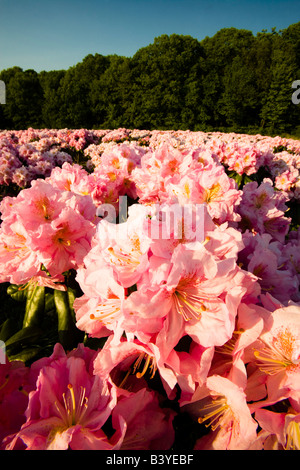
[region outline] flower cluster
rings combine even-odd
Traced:
[[[12,414],[9,423],[12,431],[18,428],[18,431],[7,436],[3,439],[1,448],[8,450],[83,450],[106,450],[131,449],[132,444],[135,449],[154,449],[158,446],[163,449],[168,449],[174,438],[172,424],[173,414],[171,410],[161,409],[156,393],[145,388],[129,392],[118,389],[108,376],[102,376],[94,372],[95,351],[80,345],[66,355],[61,345],[57,343],[51,356],[37,361],[28,369],[24,367],[17,370],[13,363],[8,369],[4,386],[6,392],[10,391],[10,398],[3,404],[12,406]],[[28,405],[24,405],[24,396]],[[147,435],[143,430],[147,426]],[[1,418],[4,422],[5,414]]]
[[[26,301],[26,323],[11,336],[8,332],[9,312],[1,320],[0,337],[7,345],[7,362],[0,366],[0,450],[72,449],[77,450],[160,450],[177,449],[180,437],[188,438],[188,450],[214,449],[223,450],[300,449],[300,276],[299,173],[300,145],[296,141],[269,137],[183,131],[143,131],[123,129],[96,131],[30,131],[8,133],[0,139],[2,156],[11,151],[11,162],[17,162],[21,152],[34,162],[35,152],[64,152],[73,148],[91,162],[84,166],[71,160],[62,161],[41,179],[37,172],[29,185],[15,196],[7,196],[1,201],[0,252],[0,284],[6,284],[13,301]],[[43,320],[32,324],[28,318],[37,294],[32,285],[41,287]],[[42,338],[40,350],[36,325],[48,340],[53,337],[50,351]],[[63,341],[68,333],[71,337],[71,348]]]
[[[96,229],[96,214],[95,207],[90,196],[81,196],[70,191],[61,190],[40,178],[31,182],[31,187],[20,192],[17,197],[6,197],[1,203],[0,209],[2,214],[2,220],[0,235],[0,250],[1,282],[9,282],[13,284],[25,284],[35,277],[48,279],[48,271],[52,278],[61,278],[63,273],[71,269],[76,269],[82,264],[84,257],[90,250],[92,237]]]
[[[98,130],[76,129],[48,129],[38,130],[30,128],[24,131],[0,131],[0,184],[8,185],[12,183],[22,188],[27,187],[34,178],[48,176],[53,168],[62,165],[65,161],[72,163],[75,151],[88,159],[88,169],[95,167],[101,163],[101,157],[103,153],[122,143],[128,144],[138,154],[143,153],[145,148],[153,151],[166,142],[174,148],[187,151],[197,148],[206,149],[229,170],[241,175],[254,175],[260,168],[267,168],[276,188],[288,192],[289,197],[299,198],[300,186],[299,176],[300,148],[299,141],[292,139],[255,135],[215,132],[207,133],[203,132],[143,130],[122,128],[113,130],[108,129]]]
[[[38,177],[47,176],[51,174],[52,169],[66,162],[72,162],[72,157],[67,153],[50,144],[51,143],[42,139],[38,142],[38,146],[36,142],[30,142],[14,144],[7,139],[0,139],[0,185],[7,185],[14,184],[21,188],[29,186],[30,182]]]

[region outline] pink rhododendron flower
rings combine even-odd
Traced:
[[[279,192],[274,190],[272,180],[267,178],[266,177],[258,187],[258,182],[251,182],[246,184],[243,188],[242,200],[238,208],[238,213],[242,216],[241,226],[249,229],[253,229],[261,234],[266,233],[271,234],[274,239],[283,242],[285,237],[288,232],[291,219],[285,216],[285,211],[288,209],[285,203],[287,199],[285,195]]]
[[[167,355],[183,335],[187,334],[204,347],[224,344],[230,337],[233,331],[236,312],[235,306],[245,293],[247,289],[242,286],[244,276],[235,263],[234,259],[217,260],[201,244],[199,249],[189,249],[188,246],[178,245],[175,249],[169,263],[166,264],[165,278],[156,282],[150,280],[156,273],[151,271],[151,264],[155,262],[155,256],[150,259],[149,275],[146,286],[139,282],[137,291],[132,293],[125,301],[124,308],[132,318],[141,318],[145,320],[144,332],[147,328],[146,319],[159,318],[164,319],[163,328],[158,334],[157,343]]]
[[[261,430],[258,434],[257,440],[252,445],[251,450],[300,450],[300,413],[290,408],[287,413],[278,413],[265,409],[260,409],[256,411],[255,418],[258,422]]]
[[[145,219],[145,212],[141,206],[134,205],[129,208],[129,216],[126,222],[118,225],[106,223],[106,220],[100,222],[97,227],[97,232],[99,240],[100,249],[102,250],[102,255],[108,265],[113,268],[117,281],[125,288],[129,287],[137,283],[143,272],[147,270],[148,264],[148,252],[150,244],[150,240],[143,231],[143,222]]]
[[[95,231],[94,224],[87,220],[78,213],[67,207],[61,211],[58,217],[50,224],[45,224],[41,226],[37,233],[30,237],[30,244],[37,254],[40,260],[53,277],[70,269],[75,269],[82,264],[85,256],[89,251],[90,247],[91,239]]]
[[[31,187],[20,192],[17,197],[5,199],[1,204],[3,221],[1,225],[0,264],[7,267],[2,271],[9,282],[17,284],[23,284],[29,281],[31,277],[43,275],[41,269],[43,264],[53,277],[60,275],[69,269],[78,267],[89,250],[91,241],[96,229],[96,209],[90,197],[77,195],[56,189],[43,180],[33,181]]]
[[[13,284],[23,284],[29,281],[34,276],[41,275],[41,262],[37,254],[30,246],[28,242],[27,233],[23,226],[19,221],[16,221],[9,225],[5,223],[2,224],[0,228],[0,271],[1,273],[0,278],[1,282],[9,282]]]
[[[112,270],[106,267],[102,268],[89,265],[87,270],[79,268],[77,278],[84,293],[84,295],[74,300],[73,307],[76,313],[77,327],[86,332],[93,337],[99,337],[108,336],[113,331],[120,336],[124,332],[122,321],[122,309],[125,296],[125,290],[113,279]],[[98,281],[93,282],[96,276]]]
[[[36,388],[29,395],[28,407],[26,411],[26,421],[7,448],[13,449],[17,438],[22,440],[28,450],[42,450],[51,449],[55,450],[80,449],[111,449],[120,447],[120,436],[115,440],[109,440],[102,429],[116,403],[116,398],[113,387],[106,381],[102,380],[100,376],[95,376],[89,372],[89,362],[73,353],[67,356],[57,347],[53,359],[41,368],[37,377]]]
[[[282,256],[285,250],[285,245],[279,242],[273,240],[271,235],[265,233],[261,234],[255,234],[247,232],[243,234],[244,248],[239,252],[238,257],[239,262],[242,263],[243,268],[257,276],[260,285],[263,293],[269,293],[281,303],[287,304],[290,299],[298,301],[299,282],[296,271],[290,268],[290,265],[285,263],[286,258]]]
[[[50,358],[43,358],[32,364],[30,381],[34,387],[28,397],[28,405],[25,413],[26,421],[16,433],[10,437],[6,446],[6,450],[16,450],[20,448],[20,440],[26,450],[80,450],[157,449],[168,449],[174,440],[174,432],[172,424],[174,413],[170,410],[161,408],[158,397],[155,392],[142,388],[135,392],[128,392],[122,389],[117,395],[117,389],[107,376],[94,373],[94,361],[96,352],[81,345],[66,355],[61,346],[57,344]],[[112,436],[108,437],[104,431],[105,425],[111,416]]]
[[[189,444],[195,449],[245,450],[272,449],[299,449],[300,375],[300,315],[300,232],[298,225],[300,146],[298,141],[286,138],[220,132],[139,130],[35,129],[30,128],[23,131],[0,131],[0,181],[3,198],[0,204],[0,282],[16,284],[21,292],[31,286],[45,286],[45,321],[52,322],[56,333],[56,314],[61,313],[52,296],[59,290],[66,292],[76,326],[84,340],[68,353],[58,343],[50,356],[42,356],[46,331],[41,336],[40,360],[24,364],[13,361],[0,365],[0,448],[4,450],[42,449],[155,450],[176,449],[181,432],[195,440]],[[31,335],[24,342],[12,341],[7,350],[13,360],[18,348],[26,355]],[[196,436],[181,426],[181,412],[195,419]],[[0,324],[0,337],[10,340],[5,321],[11,313],[4,310]],[[82,165],[73,162],[73,154],[84,161]],[[179,410],[178,422],[174,422],[174,409]]]
[[[125,341],[124,339],[117,343],[110,337],[94,361],[95,373],[99,373],[105,375],[109,374],[114,383],[122,389],[137,390],[146,386],[148,380],[151,386],[151,379],[159,375],[165,390],[169,398],[174,397],[176,393],[175,387],[178,383],[182,391],[187,396],[191,396],[195,390],[196,384],[204,383],[208,373],[213,353],[213,348],[203,348],[193,342],[188,352],[178,351],[173,350],[168,358],[163,358],[158,347],[153,343],[144,344],[137,340],[131,341]],[[147,379],[147,381],[141,379]]]
[[[27,231],[36,232],[41,224],[50,223],[58,217],[63,208],[68,204],[69,193],[58,190],[43,180],[37,180],[31,182],[31,187],[20,192],[15,201],[14,206],[14,211],[18,213],[21,220],[24,226]]]
[[[299,313],[300,309],[299,305],[290,305],[290,306],[277,309],[272,312],[261,313],[264,320],[264,329],[257,341],[251,345],[247,355],[247,362],[254,364],[256,368],[249,378],[247,394],[249,400],[260,400],[265,398],[267,403],[273,404],[285,398],[289,398],[300,404],[299,384],[300,372],[300,344],[299,340],[300,336],[299,323],[300,318]],[[258,383],[262,384],[260,396],[256,395],[255,388]],[[265,392],[262,390],[265,386]]]
[[[159,398],[154,391],[148,391],[145,387],[135,393],[127,394],[123,398],[119,398],[118,402],[112,413],[112,424],[116,428],[121,418],[125,420],[126,426],[126,432],[120,450],[169,450],[174,440],[174,429],[172,424],[175,413],[170,409],[164,409],[160,407]]]
[[[240,218],[235,209],[238,205],[241,199],[241,191],[238,190],[235,181],[229,178],[226,174],[222,165],[216,166],[211,170],[204,171],[200,173],[198,183],[201,188],[199,202],[203,202],[207,203],[208,211],[212,218],[220,224],[226,221],[238,221]]]
[[[83,180],[87,179],[88,174],[80,165],[76,164],[71,164],[68,162],[64,162],[61,168],[57,167],[52,170],[51,176],[45,180],[54,187],[64,191],[72,191],[76,193],[76,190]]]
[[[238,308],[238,313],[236,319],[236,324],[235,329],[230,339],[223,345],[215,348],[215,352],[209,373],[210,375],[215,374],[225,377],[245,389],[248,381],[245,359],[245,349],[256,341],[264,327],[264,322],[261,313],[265,313],[265,309],[259,305],[253,304],[248,304],[241,302]]]
[[[289,169],[280,174],[275,177],[275,187],[284,191],[289,191],[291,188],[296,182],[299,175],[299,172],[297,168],[289,168]]]
[[[184,409],[197,418],[199,423],[203,423],[211,428],[210,433],[198,440],[194,448],[196,450],[247,450],[256,438],[257,423],[252,417],[246,401],[246,397],[243,389],[226,378],[218,375],[214,375],[207,378],[205,386],[198,388],[193,397],[190,404],[185,404]]]

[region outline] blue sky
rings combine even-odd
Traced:
[[[67,69],[81,61],[86,55],[98,53],[103,55],[116,54],[131,57],[139,49],[153,43],[154,38],[164,34],[178,34],[189,35],[199,40],[207,36],[211,37],[222,28],[231,27],[250,30],[254,35],[263,29],[270,31],[272,27],[283,29],[300,21],[300,0],[222,0],[83,0],[0,0],[0,71],[17,65],[25,70],[30,68],[37,71]]]

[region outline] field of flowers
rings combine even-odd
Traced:
[[[0,342],[0,450],[169,450],[181,452],[206,449],[227,450],[300,449],[300,141],[278,137],[184,131],[30,129],[0,132]]]

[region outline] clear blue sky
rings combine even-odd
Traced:
[[[211,37],[222,28],[231,27],[250,30],[254,35],[263,29],[270,31],[272,27],[283,29],[300,21],[300,0],[181,0],[4,0],[0,0],[0,71],[17,65],[25,70],[30,68],[37,71],[67,69],[81,61],[86,55],[98,53],[103,55],[114,54],[130,57],[139,49],[153,43],[154,38],[164,34],[178,34],[189,35],[199,40],[207,36]]]

